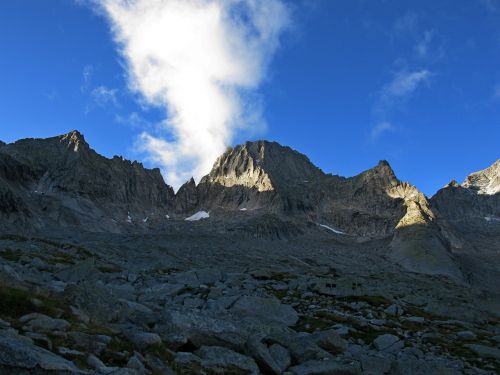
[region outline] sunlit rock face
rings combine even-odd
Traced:
[[[462,186],[473,190],[480,194],[494,195],[495,194],[500,193],[500,159],[490,166],[490,167],[480,171],[473,173],[466,177],[465,181],[463,182]]]

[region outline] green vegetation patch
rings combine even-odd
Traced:
[[[392,302],[388,298],[381,296],[364,295],[362,296],[354,296],[338,297],[337,299],[340,301],[348,303],[353,302],[365,302],[375,307],[385,306],[389,306]]]
[[[53,317],[57,312],[57,302],[49,298],[35,294],[32,291],[18,288],[14,288],[3,285],[0,285],[0,316],[11,318],[16,318],[23,315],[35,312],[42,313]],[[33,303],[33,299],[36,299],[42,303]]]
[[[13,250],[9,248],[1,250],[0,251],[0,257],[8,261],[16,262],[20,262],[19,261],[23,254],[24,255],[21,250]]]
[[[97,267],[98,270],[103,273],[118,273],[123,271],[120,267],[113,265],[103,265]]]

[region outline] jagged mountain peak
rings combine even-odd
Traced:
[[[275,190],[276,186],[293,181],[313,179],[324,175],[322,171],[311,163],[306,156],[288,147],[280,145],[279,143],[260,140],[259,141],[249,142],[230,148],[217,159],[211,172],[203,180],[204,182],[217,183],[225,187],[240,186],[256,189],[261,192]]]
[[[496,194],[500,192],[500,158],[496,162],[489,167],[483,170],[473,173],[466,177],[462,185],[462,186],[473,190],[480,194],[484,194],[491,195]]]
[[[374,185],[382,189],[389,189],[400,184],[401,182],[397,177],[394,171],[390,165],[386,160],[381,160],[376,166],[367,170],[352,178],[353,180],[357,181],[361,181],[364,183],[369,182]]]
[[[75,152],[78,152],[84,149],[88,150],[90,147],[86,141],[82,133],[81,133],[77,130],[73,130],[68,133],[58,137],[61,143],[65,144]]]

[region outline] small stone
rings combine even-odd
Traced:
[[[71,349],[64,347],[59,347],[58,350],[59,353],[63,355],[72,356],[83,356],[86,355],[82,352],[77,350]]]
[[[281,370],[281,372],[282,372],[288,368],[291,364],[291,358],[290,354],[287,349],[282,346],[278,344],[274,344],[269,347],[269,352],[271,356],[274,360],[277,365]]]
[[[158,334],[133,330],[129,330],[124,332],[125,337],[139,350],[143,350],[147,348],[155,345],[159,345],[162,341]]]
[[[421,324],[425,323],[425,319],[426,318],[413,316],[411,317],[406,318],[406,321],[413,322],[411,323]]]
[[[312,360],[300,364],[300,365],[290,368],[290,372],[296,375],[321,375],[325,374],[332,375],[361,375],[361,370],[359,364],[356,362],[342,362],[335,360]]]
[[[145,367],[141,359],[137,353],[136,353],[128,360],[127,365],[128,368],[136,370],[140,374],[144,374],[147,372]]]
[[[317,332],[312,334],[311,337],[316,344],[321,348],[331,353],[335,354],[344,353],[347,349],[347,341],[341,337],[335,330],[329,330],[327,331]]]
[[[477,337],[473,332],[469,331],[460,331],[462,332],[458,332],[457,335],[458,337],[464,340],[469,341],[475,340]]]
[[[404,343],[397,336],[389,334],[385,334],[377,337],[373,342],[375,348],[380,351],[388,352],[392,353],[400,351],[404,347]]]
[[[466,344],[468,345],[464,345],[478,355],[483,358],[489,358],[493,359],[500,360],[500,349],[493,347],[477,344]]]
[[[395,304],[392,304],[384,310],[385,313],[391,316],[399,316],[403,315],[404,312],[402,308]]]

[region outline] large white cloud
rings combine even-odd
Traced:
[[[114,37],[125,60],[130,88],[141,94],[147,103],[165,107],[168,117],[163,124],[169,134],[168,138],[144,132],[140,138],[141,148],[149,153],[151,158],[162,165],[167,182],[176,188],[193,175],[197,181],[209,171],[214,161],[230,143],[238,128],[255,124],[255,119],[258,115],[258,107],[247,101],[248,93],[258,88],[265,76],[268,63],[279,43],[279,37],[289,22],[289,12],[282,0],[98,0],[110,22]]]

